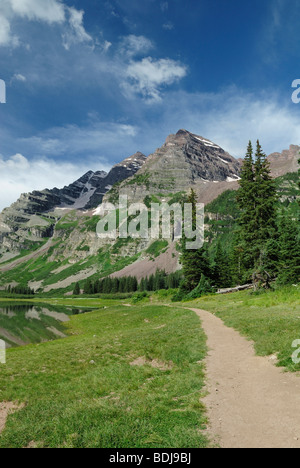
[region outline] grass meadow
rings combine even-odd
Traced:
[[[0,401],[12,401],[26,404],[24,408],[8,417],[7,426],[0,437],[0,447],[62,447],[79,448],[84,447],[127,448],[169,448],[206,447],[208,442],[204,434],[206,421],[205,410],[200,401],[204,385],[204,373],[203,360],[206,354],[206,339],[196,314],[181,308],[147,304],[138,306],[127,307],[114,301],[82,300],[68,299],[60,302],[70,305],[90,306],[98,304],[99,310],[72,317],[66,325],[70,336],[64,339],[7,350],[7,364],[0,367]]]

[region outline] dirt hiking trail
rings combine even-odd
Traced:
[[[282,369],[275,367],[269,358],[255,356],[253,343],[245,339],[236,331],[225,326],[222,320],[210,313],[199,309],[190,309],[198,315],[201,320],[208,339],[207,343],[209,351],[206,363],[208,384],[207,389],[209,393],[202,401],[207,407],[209,422],[209,432],[214,442],[223,448],[300,448],[300,379],[296,374],[284,373]]]

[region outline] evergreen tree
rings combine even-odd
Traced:
[[[184,253],[182,261],[183,267],[183,274],[185,279],[186,289],[191,291],[197,286],[200,280],[202,275],[207,277],[211,277],[211,273],[207,250],[203,246],[201,249],[193,251],[191,250]]]
[[[280,224],[280,230],[279,245],[280,253],[278,282],[281,284],[290,284],[299,283],[300,279],[300,236],[298,223],[284,216]]]
[[[209,279],[205,277],[206,276],[202,274],[198,286],[186,296],[190,299],[195,299],[202,296],[213,292],[213,288],[212,287]]]
[[[204,275],[207,277],[211,277],[210,267],[207,252],[205,246],[197,250],[190,250],[186,248],[186,239],[184,236],[182,243],[182,253],[181,260],[184,279],[182,286],[186,291],[192,291],[198,285],[202,275]],[[192,189],[188,198],[187,202],[191,204],[193,208],[192,211],[192,225],[194,231],[196,228],[196,207],[197,199],[195,191]]]
[[[84,284],[84,294],[90,294],[91,289],[92,285],[91,287],[91,281],[89,278]]]
[[[253,248],[256,228],[255,221],[256,199],[257,199],[255,179],[255,169],[252,144],[250,140],[248,146],[241,173],[240,188],[237,193],[237,201],[238,205],[241,210],[241,214],[239,219],[240,231],[238,232],[236,248],[236,254],[239,254],[239,269],[241,273],[244,269],[249,272],[254,266],[254,259]]]
[[[145,287],[145,280],[143,277],[140,282],[139,289],[140,292],[144,292],[146,290]]]
[[[124,277],[122,278],[120,278],[119,287],[119,292],[121,293],[125,293],[126,291],[126,278]]]
[[[131,292],[135,292],[138,291],[138,282],[136,277],[132,277],[131,282]]]
[[[237,195],[237,200],[242,213],[239,220],[240,229],[239,234],[239,242],[235,250],[240,252],[242,265],[247,272],[248,280],[251,276],[255,286],[262,284],[268,285],[270,281],[276,274],[276,241],[277,237],[276,222],[276,210],[277,196],[275,183],[271,176],[269,163],[258,140],[257,142],[255,161],[253,161],[252,150],[252,145],[249,143],[246,157],[242,171],[240,183],[240,188]]]
[[[102,293],[105,294],[109,294],[111,291],[111,285],[110,278],[105,278],[103,281]]]
[[[151,275],[148,280],[147,289],[149,291],[154,291],[154,275]]]
[[[277,243],[276,206],[278,199],[275,183],[271,176],[270,166],[265,154],[262,151],[261,145],[258,140],[257,144],[255,168],[255,184],[256,206],[254,217],[255,228],[254,249],[254,262],[253,280],[255,284],[265,283],[267,286],[276,273],[276,265],[278,261],[276,243]]]
[[[119,291],[119,280],[118,278],[114,278],[112,281],[111,289],[111,293],[114,294],[118,293]]]
[[[103,293],[103,280],[100,281],[100,279],[98,283],[97,291],[99,294]]]
[[[77,296],[80,295],[80,287],[79,283],[76,283],[73,291],[73,295]]]
[[[100,282],[101,281],[97,280],[94,282],[94,294],[99,294],[100,290]]]
[[[232,278],[229,259],[227,254],[222,248],[220,240],[219,242],[218,240],[216,252],[214,259],[213,274],[214,285],[220,288],[226,288],[232,286]]]

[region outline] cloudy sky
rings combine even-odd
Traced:
[[[21,192],[64,185],[71,182],[88,170],[107,170],[115,163],[139,150],[148,155],[163,143],[167,135],[183,128],[213,140],[236,157],[243,156],[248,140],[260,138],[266,152],[281,151],[290,145],[300,143],[300,106],[292,103],[292,81],[300,78],[299,59],[300,1],[293,0],[167,0],[0,0],[0,78],[7,83],[7,104],[0,104],[0,209],[14,201]]]

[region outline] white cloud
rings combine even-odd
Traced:
[[[69,21],[70,29],[66,31],[63,35],[63,44],[66,50],[69,50],[72,45],[79,43],[90,42],[94,39],[87,33],[83,25],[84,11],[80,10],[80,11],[72,7],[68,8],[69,16]]]
[[[65,185],[73,182],[83,175],[89,168],[84,164],[72,163],[55,161],[51,159],[45,158],[36,159],[31,161],[21,154],[17,154],[7,159],[0,156],[0,171],[1,175],[0,196],[0,211],[5,207],[9,206],[18,199],[21,194],[30,192],[34,190],[41,190],[47,188],[62,187]]]
[[[13,81],[26,82],[27,80],[25,76],[21,74],[14,74],[14,76],[13,76],[11,81]]]
[[[107,41],[106,40],[102,46],[103,48],[104,53],[105,52],[106,52],[111,48],[112,44],[111,42]]]
[[[300,119],[299,106],[293,105],[288,98],[285,102],[274,93],[250,93],[232,86],[219,93],[194,93],[180,92],[172,93],[165,98],[162,120],[159,124],[165,134],[176,131],[180,128],[184,128],[209,139],[215,142],[221,146],[235,157],[244,157],[249,138],[254,142],[259,138],[264,150],[268,154],[286,149],[292,144],[300,145]]]
[[[162,59],[156,60],[150,57],[147,57],[140,61],[131,62],[127,68],[126,72],[127,82],[123,83],[123,87],[126,92],[132,92],[140,94],[150,102],[157,102],[161,100],[161,87],[165,85],[170,85],[186,76],[187,70],[185,66],[171,59]]]
[[[145,54],[155,47],[154,46],[153,42],[147,38],[143,36],[130,35],[123,38],[120,45],[120,51],[121,55],[124,55],[128,57],[133,57],[140,54]]]
[[[167,2],[162,2],[160,6],[162,11],[162,12],[166,12],[168,10],[169,6],[168,2],[166,1]]]
[[[11,30],[10,23],[6,17],[0,12],[0,46],[5,46],[12,45],[13,47],[18,45],[18,38],[15,36],[11,34]]]
[[[10,40],[11,36],[10,25],[8,21],[4,16],[0,15],[0,45],[4,45],[11,41]]]
[[[24,17],[30,20],[39,20],[44,21],[50,23],[59,23],[64,22],[65,16],[64,5],[60,1],[54,0],[10,0],[11,6],[14,13],[22,17]]]
[[[109,168],[112,160],[118,162],[118,154],[121,158],[123,150],[126,157],[126,147],[135,146],[135,139],[138,131],[135,126],[110,122],[103,122],[99,121],[97,116],[89,115],[90,121],[86,126],[68,125],[64,127],[51,128],[46,131],[30,137],[17,139],[15,143],[14,147],[21,148],[21,151],[37,159],[41,157],[48,157],[73,158],[85,158],[85,164],[89,164],[89,169],[96,170],[99,162]]]
[[[84,11],[75,9],[74,7],[68,7],[60,0],[0,0],[4,3],[0,3],[0,46],[6,46],[10,45],[15,46],[20,44],[19,39],[11,33],[11,27],[15,18],[22,18],[28,21],[38,21],[48,23],[49,25],[56,24],[61,24],[63,28],[63,45],[68,51],[72,45],[87,42],[92,42],[92,37],[86,31],[83,24]]]
[[[167,30],[169,31],[174,30],[175,27],[173,23],[169,22],[164,24],[163,25],[163,29]]]

